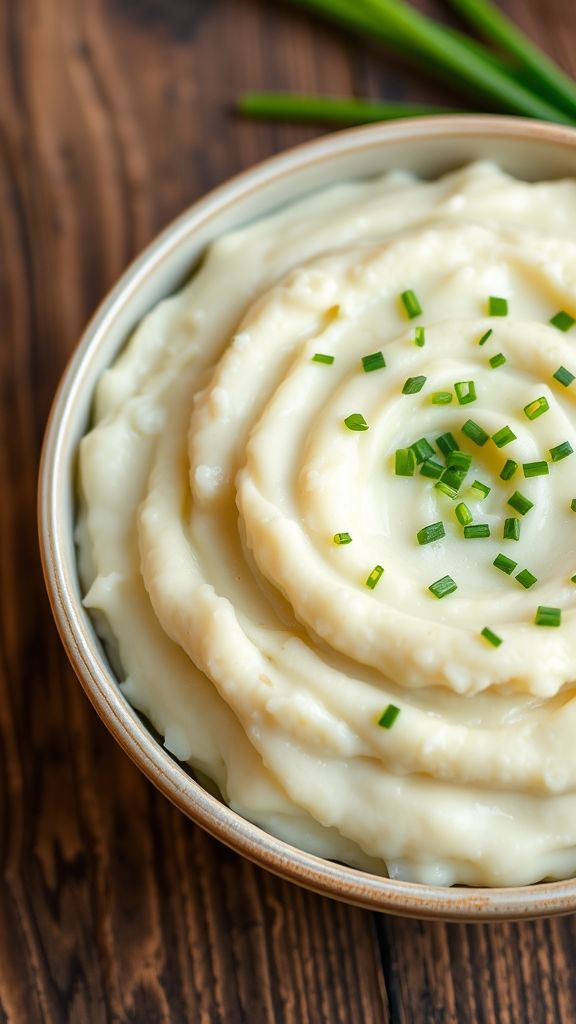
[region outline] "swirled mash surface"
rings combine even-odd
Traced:
[[[576,454],[553,458],[552,449],[576,449],[576,365],[576,330],[562,330],[550,320],[561,310],[576,315],[576,182],[528,183],[514,180],[491,164],[478,163],[431,183],[397,171],[378,180],[338,185],[215,241],[188,285],[148,313],[97,387],[93,427],[81,444],[78,538],[85,601],[109,647],[127,699],[149,717],[172,753],[215,782],[231,807],[273,834],[320,855],[401,879],[442,884],[516,885],[576,873],[576,587]],[[425,439],[444,473],[446,458],[436,439],[448,433],[473,460],[455,498],[443,491],[415,458],[412,476],[396,474],[396,452]],[[455,511],[460,502],[490,536],[467,538]],[[560,612],[560,626],[536,625],[540,606]],[[445,536],[419,544],[418,531],[441,521]],[[438,599],[429,587],[447,575],[458,588]],[[423,312],[411,318],[400,296],[411,289]],[[507,315],[490,315],[489,296],[507,299]],[[488,438],[479,444],[461,428],[470,420]],[[503,536],[506,518],[519,520],[519,539]],[[378,724],[389,705],[400,710],[390,729]],[[516,491],[532,505],[524,514],[508,503]],[[530,419],[524,409],[543,398],[544,413]],[[420,390],[404,393],[407,379],[424,376]],[[368,429],[350,429],[345,420],[358,413]],[[493,439],[506,426],[515,437],[502,446]],[[493,564],[500,554],[515,565],[510,572]],[[362,357],[376,353],[378,365],[367,372]],[[508,460],[518,467],[508,480],[500,476]],[[536,476],[525,475],[524,466],[544,462]],[[373,587],[366,583],[377,565],[383,570]],[[501,642],[496,646],[481,633],[487,626]]]

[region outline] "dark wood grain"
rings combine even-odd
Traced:
[[[221,847],[177,813],[138,773],[109,737],[82,695],[60,648],[41,583],[35,532],[35,476],[43,427],[58,377],[90,312],[134,254],[166,223],[206,189],[269,154],[315,135],[314,127],[242,123],[229,112],[234,95],[243,88],[278,87],[456,102],[458,95],[408,72],[376,48],[347,40],[342,33],[278,2],[242,0],[0,0],[0,606],[0,1022],[161,1022],[403,1024],[547,1024],[576,1021],[576,919],[495,926],[446,926],[393,920],[332,903],[272,878]],[[527,30],[576,74],[576,9],[565,0],[515,0],[507,5]]]

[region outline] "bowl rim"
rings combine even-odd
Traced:
[[[281,152],[232,177],[192,204],[147,245],[128,267],[94,312],[62,375],[47,422],[40,463],[38,487],[38,518],[41,561],[51,607],[63,645],[82,687],[112,735],[149,780],[185,814],[219,840],[261,867],[314,891],[365,908],[408,917],[477,921],[530,918],[576,911],[576,879],[514,887],[487,888],[443,887],[381,877],[309,854],[267,833],[206,792],[155,738],[124,697],[71,583],[76,577],[76,563],[69,558],[61,513],[73,454],[68,428],[79,400],[89,358],[99,346],[118,311],[188,234],[265,184],[331,159],[336,155],[409,140],[509,138],[576,148],[576,129],[521,118],[493,115],[443,115],[365,126],[329,134]]]

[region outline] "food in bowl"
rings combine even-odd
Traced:
[[[215,242],[187,287],[148,314],[97,388],[93,427],[81,443],[78,558],[89,607],[131,703],[150,719],[173,754],[215,783],[228,804],[275,835],[311,852],[394,878],[440,884],[513,885],[573,875],[576,870],[576,758],[574,748],[576,654],[575,439],[575,375],[576,181],[525,184],[482,162],[428,183],[398,171],[378,180],[331,187]]]

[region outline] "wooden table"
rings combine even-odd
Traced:
[[[161,228],[205,190],[269,154],[315,135],[317,128],[242,122],[229,113],[234,95],[249,86],[381,95],[453,104],[460,98],[410,74],[368,44],[357,44],[294,9],[259,0],[0,0],[0,625],[0,1022],[177,1022],[355,1024],[385,1021],[430,1024],[575,1022],[575,919],[492,926],[435,925],[392,919],[339,905],[283,883],[230,853],[181,816],[145,781],[107,734],[72,676],[53,626],[41,579],[35,533],[35,475],[44,423],[58,378],[89,314],[129,261]],[[566,0],[510,0],[508,7],[545,47],[576,74],[576,8]]]

